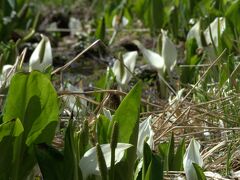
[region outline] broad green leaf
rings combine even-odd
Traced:
[[[142,88],[142,83],[143,82],[139,81],[128,94],[123,100],[118,108],[115,112],[114,116],[109,127],[108,136],[110,135],[113,123],[117,120],[119,127],[119,142],[132,144],[134,146],[127,150],[126,157],[124,163],[124,171],[126,171],[125,176],[128,180],[129,179],[133,178],[133,174],[136,157],[137,144],[138,138],[139,122],[140,104]]]
[[[29,71],[36,70],[43,71],[47,68],[52,65],[52,52],[51,45],[49,40],[47,36],[42,35],[42,39],[32,54],[29,61]]]
[[[19,73],[15,75],[12,79],[9,89],[8,94],[3,112],[3,122],[4,124],[12,122],[15,119],[19,119],[17,120],[18,128],[14,130],[20,134],[13,138],[7,137],[0,144],[1,153],[7,161],[11,162],[11,166],[9,174],[7,176],[13,179],[23,179],[27,176],[30,171],[34,166],[36,159],[35,161],[32,145],[40,143],[51,143],[52,140],[55,133],[55,128],[57,124],[58,118],[58,102],[57,95],[48,78],[43,74],[39,72],[34,71],[29,74]],[[6,141],[4,141],[8,139],[8,144],[6,147]],[[0,167],[0,174],[2,174],[2,170]],[[12,149],[10,152],[9,148]]]
[[[199,151],[200,149],[200,145],[198,141],[196,141],[193,137],[193,140],[192,138],[184,156],[183,165],[187,180],[198,180],[198,178],[194,167],[193,164],[194,163],[198,164],[201,168],[203,165],[203,160],[201,156]]]
[[[97,158],[97,154],[96,147],[93,147],[87,151],[81,159],[79,164],[82,171],[82,174],[84,179],[90,175],[91,174],[101,175],[100,174],[99,167]],[[115,150],[115,164],[119,162],[123,157],[125,150],[131,147],[133,145],[124,143],[119,143],[118,142],[117,147]],[[102,143],[101,148],[106,164],[107,168],[109,169],[111,165],[111,151],[110,144],[103,144]]]
[[[143,82],[139,81],[128,94],[123,100],[118,108],[115,112],[114,116],[111,122],[111,124],[108,135],[110,136],[111,130],[112,124],[113,126],[114,121],[117,121],[119,125],[119,142],[124,143],[130,143],[130,139],[134,132],[133,131],[136,125],[138,129],[139,117],[140,104],[142,87],[142,83]]]
[[[27,136],[26,143],[29,147],[33,142],[38,143],[45,142],[50,143],[54,135],[54,131],[58,121],[58,104],[57,95],[51,83],[47,77],[43,74],[36,71],[34,71],[29,74],[19,73],[14,76],[11,82],[5,107],[4,112],[3,122],[7,122],[13,119],[18,118],[20,119],[24,128],[24,132]],[[18,91],[15,90],[18,89]],[[14,109],[14,111],[11,110]]]
[[[193,165],[195,169],[197,176],[197,180],[206,180],[206,178],[204,174],[203,170],[198,164],[194,163],[193,164]]]

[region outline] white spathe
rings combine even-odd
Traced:
[[[37,46],[33,52],[30,58],[29,65],[29,71],[36,70],[43,71],[48,67],[52,65],[53,58],[52,57],[52,51],[50,42],[48,37],[41,35],[42,37],[42,39]]]
[[[0,86],[1,88],[6,80],[6,85],[7,87],[10,83],[11,79],[13,75],[13,73],[10,74],[10,72],[13,67],[13,65],[11,65],[7,64],[3,66],[2,70],[2,74],[0,76]]]
[[[201,36],[200,25],[200,21],[199,21],[193,26],[192,27],[189,31],[187,35],[187,40],[192,39],[196,39],[197,44],[199,48],[202,48]]]
[[[151,126],[153,118],[152,119],[152,115],[149,116],[149,117],[144,120],[144,121],[139,124],[138,142],[137,145],[137,155],[139,158],[143,156],[143,150],[144,142],[146,139],[147,144],[149,145],[151,149],[154,149],[154,143],[153,139],[154,133]]]
[[[138,47],[142,53],[144,57],[153,68],[157,70],[160,75],[162,76],[163,74],[167,69],[168,73],[173,70],[174,66],[176,65],[177,55],[177,50],[175,46],[172,41],[171,41],[167,35],[167,32],[163,30],[161,30],[162,32],[162,53],[161,55],[151,50],[147,49],[138,41],[134,41],[134,42]]]
[[[164,69],[165,66],[163,57],[159,55],[159,54],[155,52],[150,50],[143,47],[142,46],[141,50],[143,54],[143,55],[147,61],[148,61],[150,65],[158,71],[162,71],[163,73]]]
[[[124,54],[123,55],[123,64],[118,60],[115,61],[112,70],[113,72],[116,77],[117,82],[121,85],[125,85],[131,80],[133,71],[134,71],[135,66],[137,57],[138,56],[138,52],[136,51],[130,51],[132,52],[128,52]]]
[[[176,65],[177,55],[177,50],[175,46],[172,41],[171,41],[167,35],[167,31],[161,30],[162,34],[162,55],[166,69],[168,72],[172,71],[175,65]]]
[[[220,37],[226,28],[226,25],[225,18],[221,17],[216,17],[218,18],[215,18],[213,22],[212,21],[208,27],[204,32],[204,34],[207,45],[212,44],[212,39],[214,44],[217,48],[219,44],[218,40],[219,38],[219,36],[220,34]],[[211,40],[210,31],[211,30],[212,38]],[[218,32],[218,26],[219,28],[219,34]]]
[[[128,24],[129,20],[124,16],[122,16],[121,21],[120,23],[120,16],[116,15],[113,17],[112,23],[112,27],[115,29],[123,28],[124,27]]]
[[[83,178],[84,179],[85,179],[91,174],[100,175],[99,165],[98,164],[96,147],[93,147],[87,151],[81,159],[80,162],[80,167],[82,172]],[[118,142],[117,147],[115,150],[115,164],[119,162],[123,158],[125,150],[131,147],[133,145],[124,143],[119,143]],[[102,144],[100,146],[104,156],[107,168],[109,169],[111,165],[111,151],[110,144]]]
[[[86,100],[81,98],[80,101],[81,105],[83,108],[82,110],[76,103],[76,97],[74,95],[70,95],[66,97],[64,97],[65,102],[66,100],[66,105],[68,106],[69,110],[73,112],[75,115],[78,114],[78,113],[83,111],[84,107],[88,106],[87,105],[87,101]],[[71,92],[78,92],[83,93],[83,89],[80,87],[73,86],[72,84],[68,83],[66,85],[66,90],[67,90]]]
[[[200,149],[200,143],[193,138],[192,138],[188,147],[186,151],[184,156],[183,163],[184,170],[186,177],[187,180],[198,180],[196,172],[194,167],[192,163],[196,163],[197,164],[201,167],[203,166],[203,160],[201,156],[199,151]]]

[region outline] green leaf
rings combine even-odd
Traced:
[[[109,119],[102,115],[101,114],[97,120],[96,128],[97,134],[98,143],[101,144],[106,144],[108,141],[107,135],[108,131],[108,128],[110,121]]]
[[[183,158],[186,150],[185,145],[185,139],[182,139],[179,144],[175,155],[174,158],[173,163],[174,161],[172,168],[173,171],[182,171],[183,169]]]
[[[60,180],[64,180],[64,157],[62,153],[52,147],[45,144],[40,144],[36,146],[35,147],[35,151],[38,163],[39,166],[44,179],[49,180],[53,180],[55,179]]]
[[[163,4],[162,0],[148,0],[148,5],[146,11],[145,9],[146,14],[145,19],[145,23],[147,23],[147,24],[153,32],[159,32],[162,27],[164,23],[164,11]]]
[[[9,121],[0,125],[0,142],[2,141],[3,137],[8,136],[19,136],[23,131],[24,130],[21,122],[19,119],[15,119],[11,121]]]
[[[163,161],[159,156],[152,154],[152,159],[147,171],[146,175],[145,180],[163,180],[163,173],[164,175],[163,168]]]
[[[125,165],[124,165],[126,169],[125,175],[126,179],[131,179],[133,176],[134,165],[136,158],[136,149],[138,138],[139,121],[140,105],[141,96],[142,88],[142,83],[143,82],[139,81],[128,94],[123,100],[122,102],[116,111],[109,127],[108,133],[108,137],[109,137],[111,132],[113,123],[117,120],[119,127],[119,133],[118,142],[127,143],[131,144],[134,146],[127,150]]]
[[[134,132],[133,131],[136,125],[138,125],[139,117],[140,103],[142,87],[142,83],[143,82],[139,81],[128,94],[123,100],[122,102],[116,111],[111,122],[108,133],[109,137],[110,137],[112,126],[115,121],[117,121],[119,125],[119,142],[126,143],[130,143],[130,139]]]
[[[168,161],[168,170],[173,170],[173,167],[175,163],[174,160],[174,134],[172,133],[170,141],[168,147],[168,151],[167,155],[168,159],[167,157]]]
[[[238,0],[239,1],[234,1],[231,5],[227,10],[225,16],[230,24],[230,26],[236,28],[237,31],[240,32],[240,26],[238,22],[239,22],[240,15],[239,12],[240,5],[240,1]]]
[[[101,175],[102,180],[107,180],[108,171],[106,163],[104,157],[103,153],[99,144],[97,144],[96,147],[98,162],[99,168]],[[112,156],[111,157],[112,159]]]
[[[26,143],[29,147],[33,142],[35,143],[39,143],[43,142],[50,143],[55,133],[55,128],[57,124],[59,111],[58,106],[58,100],[57,95],[49,79],[43,74],[36,71],[34,71],[29,74],[19,73],[15,75],[12,79],[7,98],[5,107],[4,112],[3,122],[7,122],[13,119],[19,118],[24,128],[24,132],[27,136]]]
[[[143,148],[143,159],[142,174],[142,179],[145,179],[145,177],[147,173],[148,168],[152,160],[152,152],[149,146],[145,140]]]
[[[65,133],[64,150],[64,173],[63,173],[65,178],[63,179],[82,179],[80,169],[78,165],[79,163],[77,156],[77,149],[75,148],[76,146],[74,140],[74,131],[73,127],[72,120],[70,120],[66,131]]]
[[[197,176],[198,180],[206,180],[206,178],[204,174],[203,170],[198,164],[194,163],[193,164],[193,165],[195,169]]]
[[[105,19],[103,16],[99,22],[95,35],[97,39],[102,39],[100,40],[104,41],[105,35],[105,31],[106,27],[105,23]]]
[[[3,124],[11,123],[16,118],[16,123],[13,132],[8,135],[19,135],[15,137],[7,136],[0,144],[1,155],[5,161],[11,163],[6,163],[5,169],[11,169],[6,176],[14,180],[21,179],[25,179],[28,174],[34,166],[36,159],[35,159],[32,145],[40,143],[51,143],[55,133],[55,129],[58,119],[58,100],[57,95],[49,79],[44,74],[34,71],[29,74],[19,73],[13,77],[10,85],[6,102],[3,112]],[[6,174],[4,169],[0,169],[0,174]],[[3,162],[2,158],[0,158],[0,162]]]
[[[164,160],[164,170],[168,170],[168,166],[169,168],[168,163],[168,151],[169,143],[165,142],[162,143],[161,142],[158,146],[159,152],[160,157]]]

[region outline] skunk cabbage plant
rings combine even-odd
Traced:
[[[176,63],[177,57],[177,50],[175,46],[171,40],[169,38],[166,31],[162,30],[162,53],[160,56],[159,54],[155,52],[145,48],[140,42],[136,41],[133,42],[138,46],[144,57],[152,67],[156,69],[158,71],[159,75],[163,76],[163,74],[167,71],[168,73],[173,70],[174,67]]]
[[[153,149],[154,149],[154,144],[153,139],[154,133],[151,126],[152,122],[153,119],[151,115],[149,117],[139,124],[138,142],[137,147],[137,153],[138,157],[142,157],[143,155],[143,151],[144,141],[146,141],[150,148]]]
[[[202,167],[203,165],[203,160],[201,156],[199,151],[200,149],[200,145],[198,141],[196,141],[193,137],[193,140],[192,138],[184,156],[183,163],[184,171],[186,175],[187,180],[198,180],[198,178],[195,169],[193,165],[193,163],[195,163],[199,166]]]
[[[81,159],[80,162],[80,167],[82,171],[83,178],[85,179],[91,174],[100,175],[99,164],[98,164],[96,147],[93,147],[87,151]],[[121,143],[117,143],[117,146],[115,150],[115,164],[119,162],[123,158],[125,150],[131,147],[132,146],[131,144]],[[105,160],[107,168],[109,169],[111,165],[111,149],[110,144],[102,144],[100,146]]]
[[[30,58],[29,65],[29,71],[36,70],[43,71],[47,68],[52,65],[52,51],[50,42],[48,37],[41,35],[42,37],[42,39],[33,52]]]
[[[131,80],[133,71],[134,71],[135,66],[137,57],[138,55],[137,51],[131,51],[133,52],[128,52],[124,54],[123,55],[123,59],[122,61],[118,60],[116,60],[114,64],[112,69],[117,81],[119,85],[125,85]]]
[[[219,44],[218,39],[219,41],[219,36],[221,36],[226,28],[226,25],[225,18],[222,17],[218,17],[214,19],[214,20],[204,32],[204,34],[207,45],[214,43],[214,44],[217,48]]]

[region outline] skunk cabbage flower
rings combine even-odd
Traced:
[[[118,29],[125,27],[127,25],[129,21],[125,16],[122,16],[121,20],[120,17],[121,16],[116,15],[113,17],[112,23],[112,27],[117,30]]]
[[[80,162],[80,167],[82,171],[83,179],[85,179],[91,174],[100,175],[99,165],[98,164],[96,147],[93,147],[87,151],[81,159]],[[118,143],[117,146],[117,148],[115,150],[115,164],[119,162],[123,158],[124,154],[124,151],[132,146],[131,144],[122,143]],[[100,145],[106,164],[107,168],[109,169],[111,165],[111,149],[110,144],[104,144]]]
[[[134,41],[134,42],[138,47],[141,51],[144,57],[152,67],[156,69],[160,75],[164,75],[162,74],[167,70],[168,72],[172,71],[176,63],[177,57],[177,50],[175,46],[169,38],[168,39],[167,32],[162,30],[162,55],[159,55],[159,54],[155,52],[145,48],[139,41]]]
[[[198,21],[189,31],[187,35],[187,39],[196,39],[197,44],[199,48],[202,48],[201,34],[200,27],[200,21]]]
[[[1,88],[6,80],[6,85],[7,87],[10,83],[10,81],[13,75],[13,73],[9,74],[11,70],[13,67],[13,65],[11,65],[7,64],[3,66],[2,70],[2,74],[0,76],[0,86]]]
[[[175,46],[172,41],[171,41],[167,35],[167,31],[161,30],[162,34],[162,56],[164,61],[165,67],[168,72],[172,71],[173,69],[176,64],[177,56],[177,50]]]
[[[186,151],[184,156],[183,163],[184,171],[186,175],[186,179],[189,180],[198,180],[196,172],[194,167],[193,164],[194,163],[198,164],[201,168],[203,165],[203,160],[201,156],[199,151],[200,149],[200,145],[198,141],[197,142],[194,138],[192,139],[191,139],[190,143]]]
[[[35,49],[30,58],[29,65],[29,71],[36,70],[43,71],[48,67],[52,65],[52,51],[49,39],[46,36],[42,35],[42,39]]]
[[[226,28],[226,25],[225,18],[221,17],[217,17],[209,26],[204,32],[204,34],[206,42],[208,45],[214,43],[214,44],[217,48],[219,43],[218,40],[220,34],[220,37]],[[212,38],[211,40],[210,31],[211,30]],[[219,28],[219,32],[218,34],[218,30]],[[213,43],[212,41],[213,39]]]
[[[80,101],[80,102],[83,107],[83,108],[79,108],[81,107],[77,106],[76,101],[76,97],[73,95],[71,95],[67,97],[64,97],[65,102],[66,100],[66,105],[68,106],[69,110],[73,112],[74,115],[75,113],[75,115],[79,113],[80,112],[82,112],[85,106],[86,108],[87,104],[87,101],[81,98]],[[79,87],[79,88],[72,85],[73,84],[68,83],[66,89],[69,91],[74,92],[78,92],[82,93],[83,91],[83,89]]]
[[[153,139],[154,133],[151,126],[152,122],[153,119],[151,115],[149,117],[139,124],[138,142],[137,145],[137,153],[138,157],[142,157],[143,155],[143,150],[144,142],[146,139],[147,144],[149,145],[152,150],[154,145]]]
[[[112,69],[114,74],[116,77],[117,82],[121,85],[125,85],[131,80],[133,71],[134,71],[135,66],[137,57],[138,55],[137,51],[130,51],[132,52],[128,52],[124,54],[123,55],[123,62],[116,60],[114,64]]]

